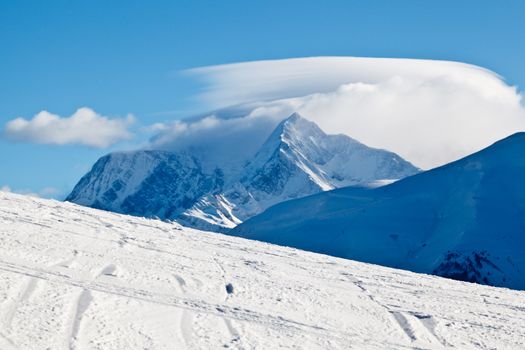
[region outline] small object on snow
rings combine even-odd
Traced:
[[[226,291],[228,294],[232,294],[233,292],[233,285],[231,283],[227,283],[225,287],[226,287]]]

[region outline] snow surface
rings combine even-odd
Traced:
[[[384,150],[370,148],[344,135],[326,135],[316,124],[305,119],[296,113],[279,124],[251,160],[242,169],[220,168],[221,161],[217,159],[214,167],[205,150],[188,149],[177,152],[153,151],[142,151],[110,154],[98,160],[90,172],[83,177],[66,200],[83,205],[128,214],[179,221],[187,226],[216,231],[226,231],[277,203],[344,186],[370,184],[402,178],[417,173],[418,169],[395,154]]]
[[[345,188],[279,204],[239,226],[230,234],[351,259],[486,284],[521,289],[525,289],[525,196],[525,133],[517,133],[477,153],[445,166],[406,178],[390,185],[377,188]]]
[[[265,349],[288,348],[315,349],[517,349],[525,348],[525,292],[477,285],[351,261],[214,233],[207,233],[164,222],[101,211],[72,204],[0,192],[0,349],[19,349]]]

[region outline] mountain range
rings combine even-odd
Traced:
[[[226,231],[280,202],[346,186],[374,186],[418,173],[419,169],[392,152],[369,147],[345,135],[327,135],[314,123],[295,113],[279,124],[252,158],[238,171],[217,167],[203,166],[200,154],[193,149],[174,152],[151,150],[112,153],[99,159],[88,173],[80,180],[66,200],[81,205],[139,216],[156,217],[165,220],[176,220],[184,225],[212,231]]]
[[[234,229],[231,234],[244,237],[308,250],[351,259],[473,282],[520,289],[525,289],[525,184],[525,133],[517,133],[479,152],[444,166],[412,176],[389,185],[377,188],[344,188],[278,204]]]

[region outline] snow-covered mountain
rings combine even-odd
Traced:
[[[525,348],[525,292],[476,285],[346,260],[234,237],[188,229],[176,224],[101,211],[72,204],[34,198],[0,192],[0,349],[220,349],[521,349]]]
[[[345,135],[326,135],[316,124],[301,117],[296,113],[280,123],[252,159],[239,171],[233,172],[229,169],[222,169],[218,167],[202,166],[202,155],[194,149],[175,153],[160,151],[142,151],[110,154],[100,159],[88,174],[83,177],[66,200],[82,205],[129,214],[178,221],[188,226],[217,231],[230,229],[247,219],[258,214],[270,206],[283,201],[349,185],[365,185],[384,180],[395,180],[417,173],[418,169],[394,153],[368,147]]]
[[[525,133],[518,133],[498,142],[482,151],[442,167],[419,174],[380,188],[344,188],[276,205],[239,226],[230,233],[240,236],[313,251],[351,259],[486,284],[525,289],[525,152]]]

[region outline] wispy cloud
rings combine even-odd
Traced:
[[[213,113],[199,119],[191,120],[179,120],[169,124],[159,124],[155,126],[158,133],[152,138],[150,147],[158,149],[164,149],[176,151],[187,150],[200,157],[206,167],[208,163],[211,167],[218,166],[227,170],[241,165],[253,155],[278,122],[279,118],[275,118],[271,115],[266,115],[262,118],[251,113],[245,114],[241,117],[231,118],[221,118],[222,113]],[[223,111],[228,116],[228,111]]]
[[[1,187],[0,186],[0,191],[5,192],[21,194],[40,198],[56,198],[62,195],[59,190],[53,187],[46,187],[38,191],[34,191],[27,189],[19,189],[15,190],[10,187],[11,186],[5,185]]]
[[[508,85],[496,74],[483,68],[463,63],[426,60],[337,57],[311,58],[250,62],[193,69],[187,72],[206,83],[199,99],[211,108],[241,104],[242,107],[228,108],[201,118],[214,123],[203,123],[203,119],[178,122],[162,130],[154,140],[154,146],[173,145],[179,148],[185,144],[231,144],[228,139],[244,139],[237,132],[249,135],[243,149],[256,149],[255,143],[260,143],[278,121],[295,111],[316,122],[327,132],[348,134],[369,145],[395,151],[422,168],[430,168],[462,157],[514,132],[525,130],[525,112],[517,88]],[[224,151],[232,155],[238,152],[234,142],[232,148]]]
[[[18,118],[9,121],[5,126],[3,133],[4,138],[11,141],[58,145],[77,144],[99,148],[104,148],[120,141],[130,139],[132,135],[128,128],[134,122],[134,118],[131,114],[124,118],[110,118],[99,114],[89,108],[85,107],[79,109],[69,117],[63,117],[44,111],[39,112],[32,119]]]

